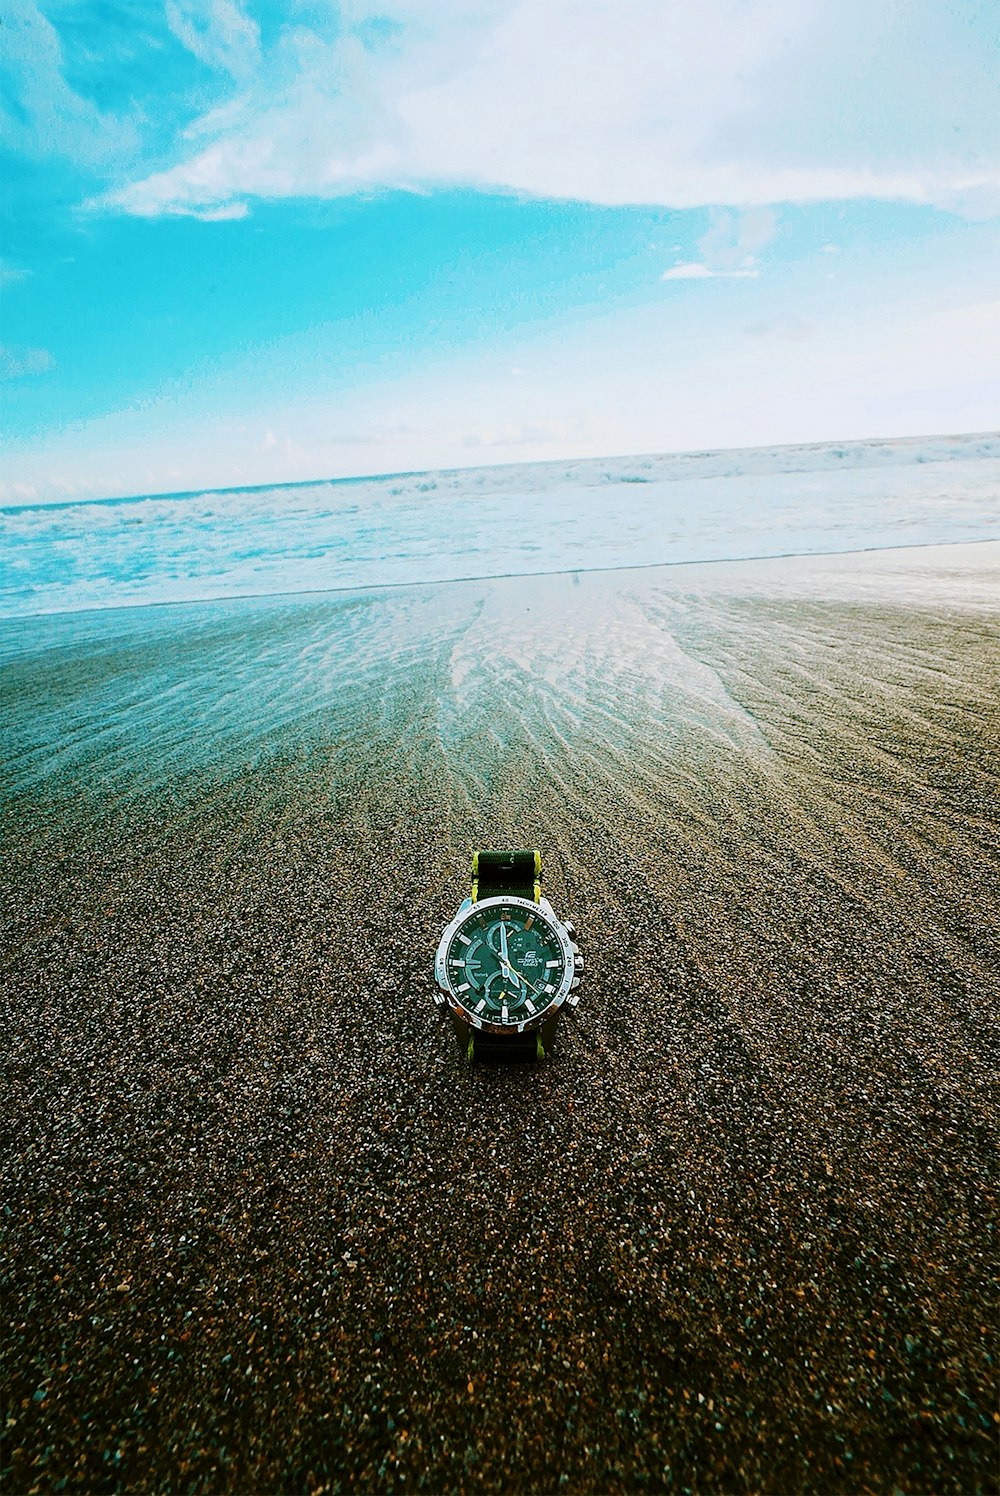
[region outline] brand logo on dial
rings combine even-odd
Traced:
[[[541,957],[536,951],[526,951],[522,957],[522,964],[526,967],[536,967],[541,965]]]

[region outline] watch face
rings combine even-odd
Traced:
[[[456,1004],[475,1026],[517,1031],[540,1023],[547,1011],[564,999],[572,974],[572,959],[565,940],[535,904],[524,899],[496,898],[478,902],[455,922],[442,945],[443,976]]]

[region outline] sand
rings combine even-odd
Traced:
[[[545,1491],[978,1492],[998,1489],[996,1270],[1000,864],[1000,544],[836,558],[559,577],[83,615],[4,626],[2,648],[3,885],[0,897],[6,1491]],[[469,1068],[430,1003],[434,945],[463,894],[473,845],[539,845],[548,896],[577,923],[589,967],[583,1002],[541,1067]]]

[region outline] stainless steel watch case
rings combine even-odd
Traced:
[[[499,895],[473,902],[471,898],[464,899],[455,915],[442,934],[435,958],[435,1003],[441,1012],[449,1008],[453,1016],[471,1027],[496,1036],[511,1036],[535,1031],[555,1018],[564,1005],[575,1009],[579,1002],[579,993],[585,961],[574,939],[575,929],[571,921],[559,919],[548,900],[543,897],[537,902],[512,895]],[[487,1023],[464,1007],[450,985],[447,967],[447,953],[455,934],[473,909],[479,912],[493,908],[501,909],[517,907],[532,911],[540,911],[559,939],[565,963],[559,986],[551,1003],[537,1016],[516,1025],[502,1025]]]

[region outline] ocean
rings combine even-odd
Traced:
[[[172,495],[0,506],[0,618],[102,608],[677,563],[838,552],[1000,537],[1000,434],[820,444],[497,466]]]

